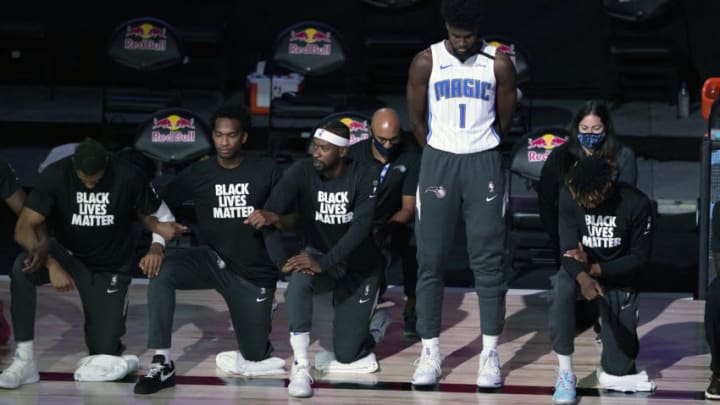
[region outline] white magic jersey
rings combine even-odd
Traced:
[[[479,53],[469,58],[462,63],[446,49],[443,41],[431,45],[433,63],[428,86],[428,128],[427,143],[433,148],[448,152],[460,154],[474,153],[494,148],[500,143],[500,138],[493,127],[495,119],[495,103],[496,81],[494,71],[494,59],[486,55],[494,57],[496,47],[484,44],[483,51],[487,55]]]

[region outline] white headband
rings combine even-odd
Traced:
[[[314,133],[314,137],[323,140],[340,147],[347,147],[349,144],[349,139],[339,136],[329,131],[322,128],[318,128]]]

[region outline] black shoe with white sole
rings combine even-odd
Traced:
[[[165,358],[163,355],[154,355],[147,374],[139,379],[134,388],[134,392],[137,394],[152,394],[162,389],[175,386],[175,371],[174,362],[172,361],[168,364],[164,364]]]

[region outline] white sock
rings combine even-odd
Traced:
[[[439,338],[435,337],[430,339],[422,339],[423,355],[439,355]]]
[[[308,355],[308,351],[310,340],[310,332],[290,332],[290,345],[293,350],[293,354],[295,361],[300,362],[309,363]]]
[[[568,371],[573,374],[572,361],[572,355],[563,355],[557,354],[558,361],[559,365],[559,370],[562,371]]]
[[[498,343],[499,339],[499,335],[494,336],[483,334],[482,337],[482,346],[483,344],[482,353],[486,353],[491,350],[496,350]]]
[[[164,359],[164,363],[165,365],[170,364],[171,359],[170,356],[170,350],[169,348],[167,349],[156,349],[155,351],[155,355],[163,355]]]
[[[17,342],[16,349],[16,353],[19,358],[25,360],[29,360],[34,358],[33,340],[28,340],[30,341]]]

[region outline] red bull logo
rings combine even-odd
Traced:
[[[567,138],[554,135],[555,134],[546,133],[539,137],[535,138],[528,138],[528,162],[542,162],[546,161],[549,155],[554,148],[567,142]],[[540,152],[534,151],[533,149],[544,149]]]
[[[515,48],[514,44],[509,44],[511,45],[504,44],[497,41],[492,41],[488,44],[497,48],[497,49],[505,54],[510,58],[514,65],[516,65],[516,57]]]
[[[136,26],[128,25],[124,41],[124,49],[133,50],[140,50],[157,51],[162,52],[166,50],[167,41],[166,28],[157,26],[150,23],[144,23]]]
[[[186,118],[173,114],[163,118],[153,118],[152,135],[151,141],[154,143],[190,143],[195,142],[195,128],[194,118]]]
[[[291,31],[288,52],[295,55],[299,54],[316,55],[331,55],[331,33],[320,31],[314,28],[307,28],[300,31]]]
[[[370,133],[368,127],[368,123],[366,120],[360,121],[355,120],[349,117],[344,117],[339,120],[348,127],[350,131],[350,135],[349,144],[351,145],[366,139],[369,139]]]

